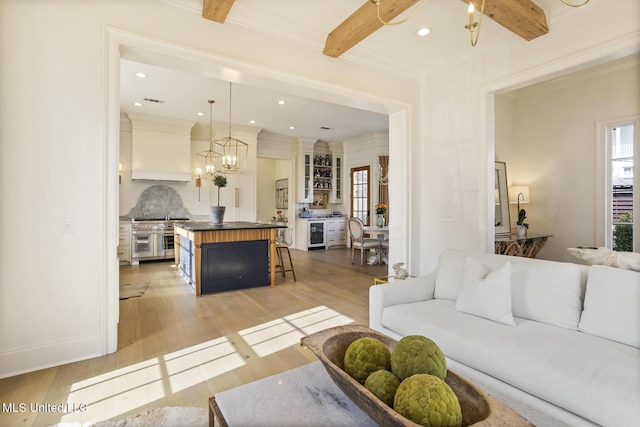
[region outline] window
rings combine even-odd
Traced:
[[[370,166],[351,168],[351,216],[356,217],[361,219],[365,225],[369,225],[369,212],[370,190],[369,178],[370,176]]]
[[[624,120],[611,121],[606,123],[601,123],[602,133],[601,137],[604,141],[601,148],[604,152],[604,173],[605,177],[604,196],[605,216],[604,239],[605,246],[618,251],[637,252],[640,246],[638,231],[638,221],[634,221],[634,209],[636,216],[640,215],[638,195],[634,195],[634,188],[639,188],[640,174],[635,174],[634,170],[640,151],[636,145],[639,121],[637,117]]]

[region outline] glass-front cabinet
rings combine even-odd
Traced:
[[[343,159],[342,154],[335,154],[332,169],[333,167],[332,188],[332,203],[342,203],[343,193]]]
[[[311,151],[300,153],[299,166],[300,171],[299,176],[300,181],[298,187],[298,192],[297,203],[311,203],[313,199],[312,176],[313,168],[312,162],[313,152]]]

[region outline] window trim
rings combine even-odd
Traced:
[[[596,246],[612,248],[612,224],[610,220],[610,210],[612,205],[611,178],[611,142],[610,137],[612,128],[627,125],[634,125],[634,167],[635,171],[634,178],[634,189],[633,208],[636,218],[640,217],[640,115],[630,115],[597,121],[596,159],[595,192],[595,228]],[[640,252],[640,221],[636,220],[633,224],[633,252]]]

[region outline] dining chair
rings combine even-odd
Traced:
[[[364,238],[364,223],[357,217],[348,218],[348,228],[351,240],[351,245],[352,265],[354,256],[355,249],[360,249],[361,255],[360,254],[361,261],[361,265],[364,265],[364,250],[376,249],[379,253],[381,247],[379,240],[370,238]],[[378,262],[380,263],[382,257],[378,256]]]

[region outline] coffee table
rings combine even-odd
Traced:
[[[234,427],[257,425],[264,426],[350,426],[373,427],[378,425],[346,396],[335,384],[319,361],[219,393],[209,399],[209,426]]]

